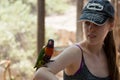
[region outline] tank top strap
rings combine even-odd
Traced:
[[[82,61],[84,61],[83,52],[83,51],[80,45],[76,44],[77,47],[81,50],[82,56]]]
[[[76,44],[77,47],[81,50],[82,54],[83,57],[83,51],[80,45]]]
[[[76,44],[76,46],[80,49],[82,54],[82,58],[80,66],[78,70],[74,75],[75,75],[81,72],[82,68],[84,64],[84,62],[83,51],[80,45]]]

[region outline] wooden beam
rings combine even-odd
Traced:
[[[76,34],[76,41],[78,42],[83,40],[83,30],[82,23],[78,22],[78,21],[80,17],[83,6],[84,0],[77,0],[77,21],[76,25],[77,23]]]
[[[45,0],[38,0],[37,4],[38,6],[38,11],[37,24],[37,52],[39,53],[41,48],[42,48],[45,42]]]

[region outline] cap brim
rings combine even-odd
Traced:
[[[102,25],[107,21],[108,17],[103,14],[99,13],[92,13],[84,12],[80,17],[80,19],[78,20],[83,21],[89,21],[97,25]]]

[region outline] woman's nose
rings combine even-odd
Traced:
[[[93,25],[91,23],[88,28],[89,28],[90,31],[93,27]]]

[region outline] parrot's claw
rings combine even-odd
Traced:
[[[49,62],[54,62],[54,60],[49,60]]]

